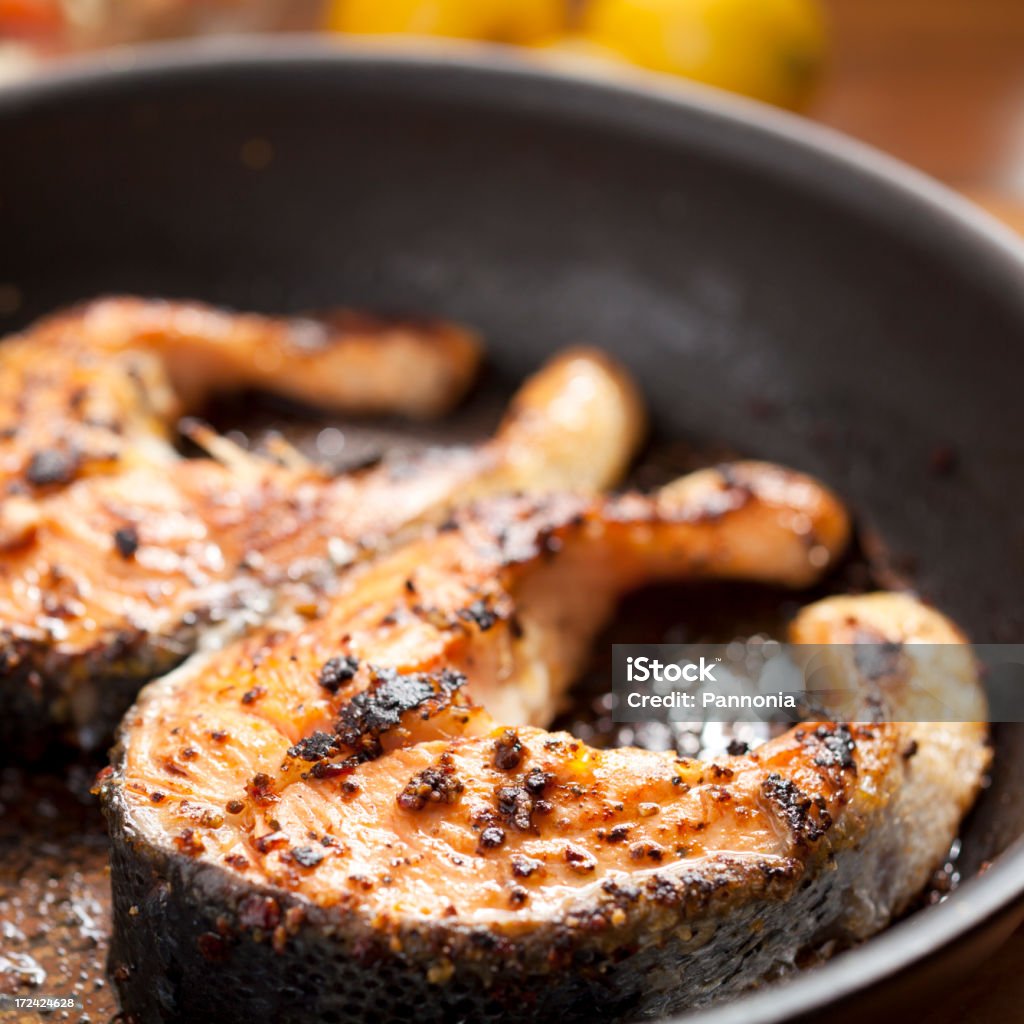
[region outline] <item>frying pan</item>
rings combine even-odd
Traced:
[[[563,77],[504,58],[344,52],[310,40],[217,51],[168,47],[106,66],[82,66],[0,94],[0,324],[4,332],[71,301],[112,290],[198,298],[240,307],[283,312],[348,302],[395,311],[427,311],[466,321],[484,331],[496,374],[518,379],[553,350],[582,339],[616,352],[640,378],[662,436],[719,440],[735,450],[816,473],[846,497],[865,535],[881,539],[897,564],[912,567],[917,587],[981,641],[1024,641],[1024,485],[1020,388],[1024,366],[1024,249],[1011,235],[938,186],[870,150],[785,115],[707,91]],[[964,831],[961,870],[973,876],[947,902],[919,912],[862,947],[783,985],[702,1015],[701,1024],[745,1024],[890,1013],[979,962],[1024,916],[1024,728],[999,727],[993,781]]]

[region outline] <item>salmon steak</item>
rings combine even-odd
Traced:
[[[232,621],[245,628],[283,603],[313,612],[346,568],[417,524],[440,520],[460,501],[493,492],[603,489],[620,480],[643,434],[643,409],[626,373],[600,352],[576,349],[557,358],[524,384],[493,439],[474,448],[437,449],[339,475],[308,462],[281,441],[264,458],[252,455],[197,423],[185,429],[213,458],[181,458],[171,443],[175,415],[196,410],[207,393],[248,383],[348,411],[435,414],[462,396],[477,362],[477,344],[469,334],[449,325],[388,323],[345,311],[321,320],[280,320],[120,298],[57,317],[0,346],[0,409],[13,410],[18,427],[0,442],[0,548],[4,552],[0,578],[0,743],[23,754],[46,749],[55,738],[87,748],[104,745],[141,684],[168,671],[194,649],[204,631]],[[597,451],[581,460],[580,450],[593,443]]]
[[[198,409],[211,394],[254,387],[333,410],[354,413],[390,413],[422,418],[446,412],[467,392],[481,359],[479,342],[468,330],[436,321],[404,322],[340,309],[324,316],[285,319],[223,312],[207,306],[119,297],[99,300],[43,320],[19,336],[5,339],[0,350],[0,487],[6,495],[49,492],[83,476],[175,461],[173,426],[186,413]]]
[[[828,599],[806,608],[791,626],[794,642],[843,644],[869,633],[905,653],[890,676],[861,678],[867,708],[880,685],[898,709],[930,667],[913,656],[915,642],[944,643],[966,724],[811,721],[743,755],[701,761],[634,748],[595,750],[566,733],[546,731],[599,630],[625,592],[656,579],[753,579],[797,588],[814,583],[843,551],[850,529],[840,502],[812,479],[763,463],[741,463],[692,474],[652,495],[497,497],[476,503],[349,573],[324,614],[312,621],[258,632],[194,659],[148,687],[124,721],[113,762],[97,785],[113,839],[114,940],[110,966],[125,1010],[138,1021],[331,1020],[576,1020],[652,1016],[707,1004],[787,973],[809,951],[858,941],[882,929],[926,885],[978,790],[988,762],[984,702],[973,657],[955,626],[908,595]]]

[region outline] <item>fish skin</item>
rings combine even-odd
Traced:
[[[399,549],[349,577],[350,594],[304,635],[256,638],[148,687],[125,723],[115,763],[99,788],[114,840],[115,943],[112,961],[125,1007],[156,1021],[236,1019],[259,1012],[294,1021],[331,1012],[344,1021],[416,1010],[425,1020],[530,1020],[659,1015],[715,1002],[793,970],[802,957],[866,939],[905,908],[943,856],[979,786],[990,756],[977,668],[962,635],[943,616],[907,595],[884,594],[819,601],[797,617],[790,637],[795,643],[847,643],[858,629],[900,646],[908,658],[898,675],[861,675],[865,709],[882,694],[899,704],[911,699],[920,673],[933,671],[920,642],[944,646],[964,710],[976,723],[812,722],[745,754],[703,762],[639,749],[599,750],[535,725],[510,726],[487,713],[497,689],[485,687],[497,622],[428,616],[444,643],[433,647],[417,616],[381,623],[377,612],[397,596],[404,553]],[[657,572],[736,571],[759,550],[749,534],[779,520],[759,509],[758,494],[779,496],[780,476],[755,464],[673,487],[653,498],[499,500],[465,511],[432,542],[438,575],[415,583],[416,596],[448,592],[457,610],[474,585],[475,558],[498,578],[515,613],[531,573],[554,588],[559,559],[566,562],[563,590],[602,547],[629,569],[604,582],[612,592]],[[359,720],[345,710],[388,685],[389,672],[413,676],[435,704],[384,701],[395,713],[368,752],[336,722]],[[153,930],[166,935],[166,964],[188,965],[189,986],[151,984],[163,963],[143,949]],[[342,685],[325,690],[314,671],[331,646],[354,659]],[[803,477],[792,494],[814,495],[823,514],[817,537],[831,536],[830,560],[842,550],[830,503]],[[195,769],[170,776],[160,768],[185,742],[198,751]],[[784,556],[761,572],[801,585],[808,577]],[[439,673],[456,665],[467,678],[455,688],[439,687]],[[734,551],[719,540],[739,523],[748,541]],[[233,812],[209,828],[201,817],[234,799]],[[266,691],[250,707],[239,691],[262,680]],[[527,647],[552,666],[552,645]],[[327,851],[308,864],[307,842]],[[746,498],[727,500],[740,479]],[[502,685],[515,689],[521,676],[514,670]],[[555,686],[548,693],[549,717],[559,697]],[[247,972],[268,980],[245,988]],[[196,847],[179,848],[184,828]],[[317,775],[316,763],[339,769]]]

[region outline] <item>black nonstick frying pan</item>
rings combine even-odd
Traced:
[[[868,535],[977,641],[1024,642],[1024,412],[1024,247],[989,220],[929,181],[853,143],[768,109],[708,93],[567,79],[496,58],[413,57],[341,52],[307,40],[218,52],[171,47],[110,67],[85,66],[0,93],[0,327],[6,331],[76,299],[113,291],[200,298],[237,307],[282,311],[345,303],[450,316],[482,329],[497,376],[519,378],[555,349],[583,339],[616,352],[639,377],[663,437],[706,440],[818,474],[844,495]],[[971,878],[943,904],[919,912],[864,946],[788,983],[699,1017],[703,1024],[881,1016],[933,991],[991,950],[1024,916],[1024,726],[999,726],[993,782],[965,829],[960,869]]]

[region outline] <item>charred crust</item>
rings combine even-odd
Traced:
[[[437,675],[422,673],[404,674],[390,668],[374,668],[371,686],[355,696],[341,708],[335,726],[337,736],[341,743],[353,750],[360,759],[369,760],[378,757],[382,751],[380,736],[399,726],[405,714],[418,710],[425,719],[450,706],[454,695],[466,681],[462,674],[446,669]]]
[[[832,819],[823,799],[816,800],[806,794],[791,780],[785,778],[776,773],[770,773],[763,781],[761,787],[762,795],[775,806],[789,827],[798,842],[815,842],[821,839],[832,825]]]
[[[330,693],[337,693],[341,686],[351,680],[359,669],[359,660],[352,656],[335,656],[327,660],[321,668],[318,679],[319,685]]]
[[[241,698],[241,703],[248,706],[254,703],[266,694],[266,689],[261,686],[255,686],[244,693]]]
[[[534,767],[510,784],[498,786],[495,791],[496,808],[500,820],[509,827],[521,832],[536,831],[532,816],[536,813],[547,814],[552,810],[551,805],[547,801],[540,798],[554,781],[554,775],[538,767]],[[514,734],[514,730],[505,730],[503,737]]]
[[[856,743],[847,725],[843,724],[833,727],[819,726],[812,735],[821,748],[814,758],[814,764],[819,767],[828,768],[839,768],[845,770],[857,770],[854,755]]]
[[[288,749],[287,753],[290,758],[299,758],[308,762],[317,762],[329,757],[339,749],[339,742],[337,736],[318,731],[304,738]]]

